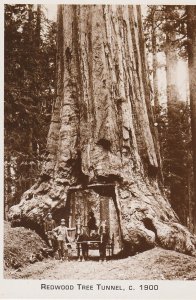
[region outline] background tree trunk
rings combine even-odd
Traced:
[[[175,172],[175,166],[173,160],[175,156],[174,145],[174,141],[173,141],[175,134],[176,129],[173,123],[175,116],[176,112],[176,108],[178,104],[179,98],[176,76],[177,72],[177,65],[178,61],[176,47],[176,34],[175,30],[172,26],[173,22],[166,20],[169,22],[170,26],[166,32],[165,52],[166,58],[166,71],[167,93],[167,108],[168,126],[167,137],[168,159],[168,164],[169,174],[170,178]],[[182,208],[178,204],[179,199],[176,196],[176,192],[178,188],[176,187],[175,180],[170,180],[170,201],[173,209],[180,215]],[[166,12],[171,10],[170,6],[166,6]]]
[[[170,32],[172,33],[167,32],[166,39],[166,47],[165,51],[166,57],[166,69],[167,89],[167,95],[168,115],[169,118],[169,110],[171,106],[171,110],[172,109],[172,105],[175,101],[179,100],[178,90],[176,82],[177,66],[177,61],[178,63],[175,44],[176,36],[175,32]]]
[[[148,77],[146,65],[141,23],[141,15],[139,7],[133,6],[110,6],[94,5],[84,6],[60,5],[58,9],[58,67],[57,98],[54,106],[50,129],[48,134],[47,153],[40,178],[36,184],[24,194],[20,204],[11,208],[9,212],[9,219],[17,219],[20,224],[33,227],[39,232],[37,216],[43,217],[50,209],[56,219],[63,215],[69,214],[71,199],[75,201],[79,207],[83,201],[90,203],[99,219],[97,208],[105,200],[113,201],[120,230],[121,244],[124,251],[129,254],[151,248],[157,244],[168,249],[173,249],[191,254],[195,251],[194,238],[187,229],[178,223],[178,219],[167,200],[161,194],[157,180],[159,169],[158,159],[159,155],[154,133],[150,103],[150,97]]]
[[[6,155],[4,161],[4,193],[4,199],[5,197],[4,206],[4,219],[7,220],[7,217],[9,209],[9,201],[11,193],[11,186],[10,182],[11,180],[10,163],[10,156],[8,155]]]
[[[191,119],[192,143],[193,155],[193,162],[194,184],[194,217],[193,215],[194,221],[194,233],[196,233],[196,74],[196,21],[196,6],[189,5],[186,7],[187,13],[187,18],[188,20],[187,25],[188,47],[188,55],[189,77],[190,97]]]
[[[157,71],[158,67],[157,54],[157,50],[156,31],[156,6],[152,6],[152,49],[153,63],[152,68],[153,66],[153,83],[154,101],[154,113],[156,122],[159,118],[160,108],[159,98],[158,79],[158,73]]]

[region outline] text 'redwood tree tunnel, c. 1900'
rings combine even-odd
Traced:
[[[93,210],[98,223],[102,220],[106,220],[115,239],[116,252],[123,250],[128,254],[148,249],[157,245],[169,249],[191,254],[195,252],[195,240],[186,228],[182,226],[167,200],[162,193],[158,182],[161,182],[161,164],[151,108],[152,93],[150,87],[148,69],[146,63],[140,6],[70,5],[59,5],[58,9],[57,68],[57,98],[53,108],[53,113],[48,137],[46,157],[38,181],[32,188],[25,192],[19,204],[12,207],[9,212],[9,220],[17,220],[17,224],[41,230],[41,221],[49,210],[53,213],[54,218],[58,219],[63,216],[73,227],[76,214],[80,214],[83,224],[85,225],[89,211]]]

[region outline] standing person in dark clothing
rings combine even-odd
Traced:
[[[81,242],[80,246],[79,244],[78,247],[78,261],[82,261],[87,260],[88,256],[88,243],[89,237],[87,233],[85,228],[82,228],[81,230],[81,234],[79,236],[77,240],[77,242]],[[82,250],[82,258],[80,255],[80,247]]]
[[[90,235],[92,230],[97,230],[96,219],[92,210],[89,214],[89,219],[87,224],[89,231],[89,235]]]
[[[55,222],[52,218],[52,214],[50,213],[48,213],[47,217],[44,223],[44,230],[47,237],[49,246],[52,248],[54,248],[54,237],[55,239],[54,235],[53,230],[56,226]]]
[[[100,261],[103,260],[101,261],[106,261],[106,247],[109,240],[109,229],[107,225],[106,224],[106,220],[104,221],[102,221],[99,228],[100,242],[99,247],[100,257]]]
[[[81,217],[81,216],[78,212],[78,215],[77,213],[75,217],[76,229],[76,235],[75,238],[77,242],[78,238],[82,232]]]

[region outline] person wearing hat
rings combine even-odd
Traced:
[[[89,213],[89,219],[87,224],[89,231],[89,235],[91,235],[91,231],[95,231],[97,230],[96,219],[94,215],[94,213],[95,212],[91,211]]]
[[[81,231],[78,237],[77,238],[78,248],[77,246],[78,261],[84,261],[88,259],[88,250],[89,246],[88,245],[89,237],[88,235],[85,227],[81,227]],[[80,254],[80,247],[82,251],[82,257]]]
[[[52,219],[52,215],[53,214],[49,213],[48,212],[47,217],[44,223],[44,230],[45,234],[47,237],[49,246],[52,248],[54,248],[54,235],[53,230],[56,226],[56,224],[54,220]]]
[[[57,238],[58,246],[58,251],[60,260],[64,260],[66,253],[66,258],[68,261],[68,249],[66,244],[67,240],[69,242],[68,228],[66,227],[65,223],[65,219],[61,219],[61,221],[60,226],[59,226],[52,230],[55,234]]]

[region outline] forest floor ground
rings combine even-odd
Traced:
[[[33,232],[21,227],[11,228],[7,222],[5,228],[4,259],[5,265],[4,278],[9,279],[66,279],[88,279],[113,280],[111,279],[144,280],[196,280],[196,258],[169,250],[165,250],[158,247],[130,257],[121,259],[113,259],[106,262],[100,262],[93,256],[87,261],[83,262],[78,262],[76,257],[71,257],[70,261],[60,261],[53,258],[46,258],[42,261],[29,264],[27,259],[36,248],[39,249],[43,244],[42,240]],[[21,263],[14,268],[8,263],[11,257]],[[91,256],[94,253],[91,250]]]
[[[4,278],[27,279],[58,279],[62,280],[65,279],[89,279],[100,280],[105,279],[110,280],[114,279],[141,280],[196,280],[196,260],[195,258],[168,250],[164,250],[159,248],[155,248],[125,259],[111,260],[105,262],[101,262],[93,260],[82,262],[78,262],[77,260],[65,261],[61,261],[53,259],[46,259],[41,262],[36,262],[35,264],[26,266],[19,271],[7,269],[4,274]]]

